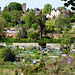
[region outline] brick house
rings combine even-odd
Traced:
[[[53,35],[55,39],[59,39],[57,38],[62,37],[62,34],[54,34],[48,33],[48,37],[49,35],[50,39]],[[69,34],[74,37],[75,37],[75,34]]]

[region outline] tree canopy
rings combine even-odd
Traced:
[[[71,18],[71,22],[75,22],[75,12]]]
[[[6,27],[6,22],[4,18],[0,17],[0,36],[2,36],[4,32],[3,33],[4,30],[5,25]]]
[[[20,10],[18,11],[22,10],[22,5],[19,3],[16,2],[12,2],[8,5],[9,11],[16,10]]]
[[[15,24],[16,25],[20,20],[21,12],[17,10],[14,10],[9,12],[11,18],[11,22]]]
[[[56,28],[59,28],[61,32],[64,28],[65,29],[67,30],[71,29],[70,19],[69,16],[68,16],[65,14],[62,14],[58,15],[58,16],[55,21],[55,24]]]
[[[29,10],[22,18],[25,23],[25,25],[29,28],[31,28],[33,23],[33,19],[35,15],[34,11],[33,10]]]
[[[7,11],[3,11],[1,14],[3,18],[5,18],[6,21],[9,22],[11,21],[11,17],[9,13]]]
[[[46,18],[45,15],[41,14],[40,14],[36,16],[35,15],[35,19],[36,23],[40,26],[40,39],[42,39],[42,33],[43,29],[45,26],[45,22]]]
[[[57,10],[63,9],[67,9],[63,6],[59,7],[58,6]]]
[[[55,20],[47,20],[45,24],[48,31],[52,33],[54,30]]]
[[[53,6],[49,4],[45,4],[44,6],[44,10],[43,8],[42,13],[48,13],[49,12],[49,8],[51,12],[52,7]]]

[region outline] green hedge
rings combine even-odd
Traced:
[[[40,40],[29,38],[23,38],[19,39],[13,38],[2,38],[1,40],[0,38],[0,42],[10,43],[8,44],[13,43],[31,43],[38,42]],[[45,41],[47,43],[61,43],[61,39],[53,39],[49,38],[51,39],[45,38],[41,39],[44,40],[41,42]]]

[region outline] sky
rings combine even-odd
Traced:
[[[50,4],[52,5],[52,8],[56,8],[64,5],[64,2],[60,0],[0,0],[0,6],[2,11],[3,9],[6,5],[8,6],[10,2],[15,2],[22,3],[20,4],[26,3],[26,9],[29,8],[31,9],[32,7],[33,9],[37,7],[38,8],[43,9],[45,4],[49,3]]]

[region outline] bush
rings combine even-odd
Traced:
[[[5,48],[5,50],[3,52],[4,61],[11,61],[11,62],[15,61],[16,57],[13,51],[9,48]]]
[[[30,38],[31,38],[31,36],[34,32],[34,30],[33,29],[29,29],[28,31],[27,29],[27,37]]]
[[[46,46],[46,42],[42,40],[39,40],[38,42],[39,46],[43,47],[44,49]]]
[[[18,75],[18,71],[16,69],[15,71],[15,75]]]
[[[39,39],[40,37],[39,33],[34,32],[33,34],[32,32],[31,38],[35,39]]]

